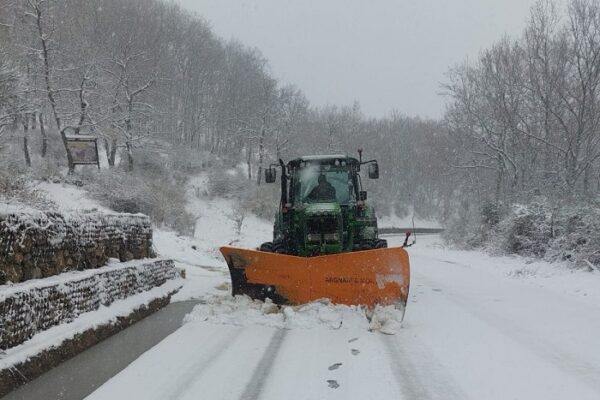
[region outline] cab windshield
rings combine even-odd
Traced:
[[[351,176],[346,168],[342,169],[337,169],[333,166],[329,165],[322,165],[320,166],[311,166],[302,168],[297,171],[294,186],[294,198],[296,203],[308,203],[335,202],[343,205],[351,202],[355,200],[353,185]]]

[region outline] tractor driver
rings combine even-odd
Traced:
[[[315,201],[336,201],[336,191],[334,187],[327,180],[325,174],[320,174],[318,178],[318,185],[312,189],[307,198],[307,199]]]

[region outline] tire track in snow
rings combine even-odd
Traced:
[[[221,340],[210,348],[210,350],[202,357],[198,360],[192,368],[181,372],[183,373],[177,384],[172,386],[175,390],[164,398],[173,399],[177,399],[182,397],[190,388],[190,384],[217,360],[230,346],[240,338],[243,331],[243,329],[229,332],[223,336]]]
[[[276,357],[283,343],[288,331],[284,329],[277,329],[273,335],[269,343],[250,380],[239,399],[242,400],[254,400],[258,399],[266,383]]]
[[[557,344],[548,341],[544,337],[509,319],[493,310],[483,310],[471,303],[467,297],[456,293],[439,292],[439,295],[472,316],[531,352],[536,356],[550,363],[568,375],[590,388],[600,393],[600,380],[597,379],[600,369],[595,365],[574,355],[563,349]],[[419,276],[419,281],[433,287],[440,287],[432,279]]]
[[[435,367],[428,368],[421,365],[416,365],[411,359],[414,355],[414,350],[412,356],[406,350],[396,337],[392,336],[380,335],[380,338],[384,345],[386,352],[390,359],[390,363],[394,377],[404,398],[412,400],[462,400],[467,398],[450,379],[435,372]],[[419,355],[421,361],[425,364],[434,365],[432,357],[421,352]],[[428,376],[417,376],[422,373],[426,373]],[[440,390],[431,391],[432,388]]]

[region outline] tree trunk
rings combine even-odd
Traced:
[[[496,181],[495,198],[496,202],[500,202],[501,201],[504,176],[504,164],[501,156],[499,154],[497,157],[497,162],[498,168],[496,177]]]
[[[566,166],[565,171],[566,169],[565,183],[570,189],[574,189],[577,179],[577,159],[571,149],[566,156]],[[573,194],[573,190],[569,190],[567,194],[569,195]]]
[[[252,175],[251,158],[251,154],[252,154],[249,148],[247,148],[247,157],[246,162],[247,160],[248,176],[248,180],[252,180]]]
[[[105,153],[107,160],[109,164],[109,166],[113,166],[111,165],[110,164],[110,149],[108,139],[104,138],[103,140]]]
[[[265,131],[264,126],[262,130],[261,129],[261,134],[259,144],[259,154],[257,178],[257,185],[260,186],[262,178],[263,171],[264,153],[264,143]]]
[[[132,171],[134,169],[134,165],[133,150],[131,143],[128,141],[126,144],[127,155],[128,159],[128,165],[129,171]]]
[[[115,163],[117,148],[117,140],[116,138],[112,138],[111,142],[109,143],[108,139],[104,138],[104,144],[107,160],[109,167],[114,167]]]
[[[26,132],[23,138],[23,150],[27,167],[31,167],[31,160],[28,145],[28,136]]]
[[[47,152],[47,144],[48,140],[46,132],[42,113],[39,113],[38,115],[40,127],[40,132],[42,140],[41,147],[41,157],[45,159]]]
[[[583,182],[583,191],[585,196],[589,196],[590,194],[590,183],[591,173],[590,168],[591,167],[587,166],[584,171]]]
[[[60,133],[64,148],[66,149],[66,152],[68,164],[68,173],[69,175],[73,173],[74,171],[75,166],[74,166],[72,154],[68,146],[68,142],[66,133],[65,133],[64,129],[60,131]]]
[[[110,153],[110,157],[108,158],[108,162],[110,167],[114,167],[115,165],[116,156],[117,152],[117,139],[115,138],[113,138]]]
[[[34,7],[37,28],[42,49],[42,57],[44,65],[44,77],[48,99],[55,119],[57,128],[60,132],[61,137],[67,157],[69,174],[74,173],[74,167],[72,155],[68,145],[66,134],[63,128],[61,128],[62,124],[57,108],[56,100],[54,96],[54,91],[51,80],[51,73],[49,55],[48,45],[47,43],[48,39],[46,34],[43,30],[42,16],[43,12],[40,4],[36,4]]]

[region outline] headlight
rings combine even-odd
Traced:
[[[321,238],[321,235],[319,234],[308,234],[307,236],[307,240],[310,242],[320,242]]]
[[[339,237],[338,233],[332,233],[328,234],[324,234],[324,238],[326,242],[335,242],[339,241]]]

